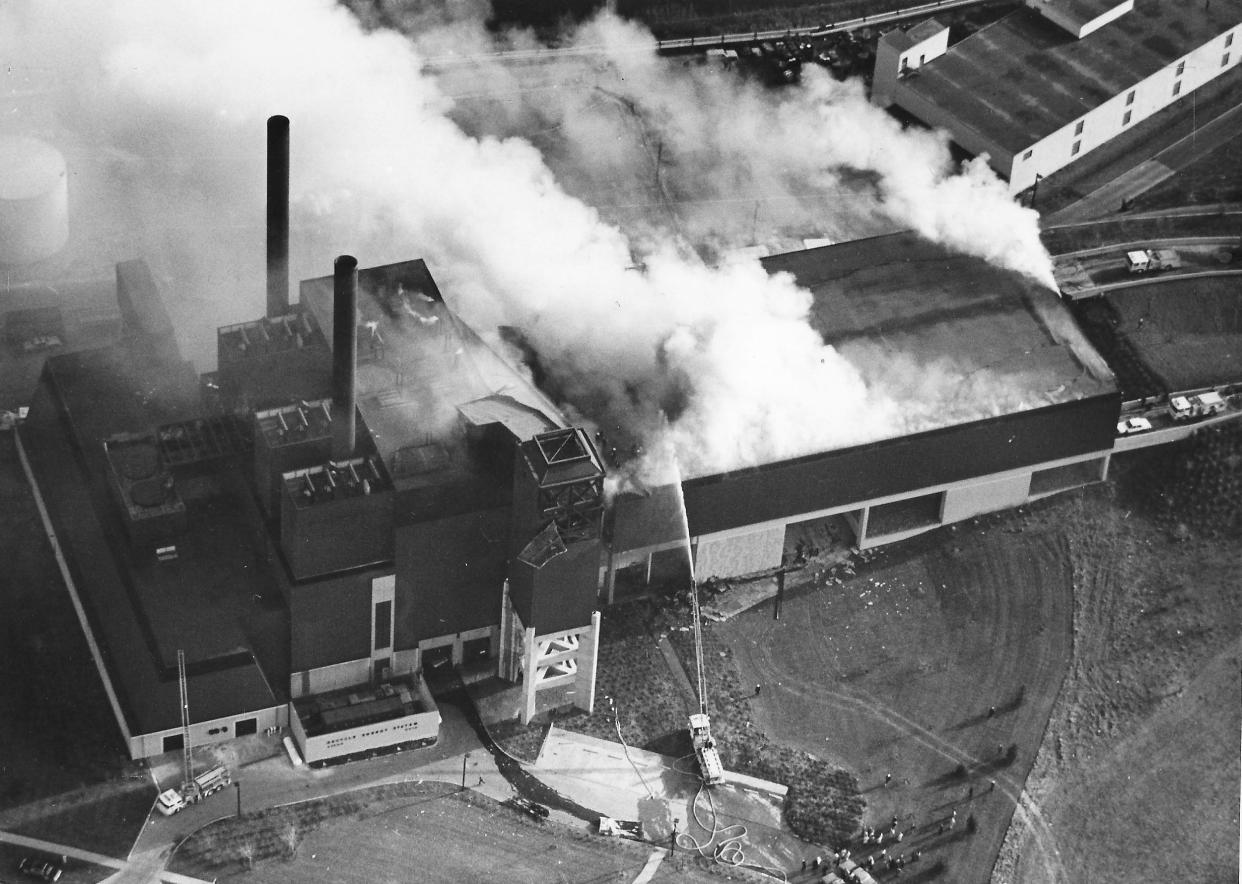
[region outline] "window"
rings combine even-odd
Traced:
[[[1184,74],[1185,68],[1185,60],[1178,63],[1176,70],[1176,75],[1180,76]]]
[[[908,62],[908,58],[903,56],[900,60],[900,70],[903,72],[907,71],[909,66]]]
[[[257,732],[257,719],[253,718],[242,719],[237,721],[235,727],[235,733],[237,737],[252,735]]]
[[[919,61],[920,66],[922,66],[925,62],[925,54],[920,54]]]
[[[1175,96],[1180,94],[1182,84],[1180,80],[1179,80],[1174,83],[1172,94]]]
[[[1128,106],[1134,103],[1135,95],[1135,91],[1131,90],[1127,95],[1125,104]]]
[[[1227,66],[1230,60],[1230,53],[1225,53],[1222,58],[1221,67]]]
[[[1076,136],[1082,134],[1084,127],[1084,121],[1078,121],[1075,127],[1074,134]]]
[[[1029,160],[1033,154],[1033,150],[1026,150],[1021,158],[1024,160]]]
[[[1231,46],[1233,42],[1233,37],[1234,37],[1233,33],[1229,33],[1231,34],[1226,35],[1224,46],[1227,48]]]
[[[1130,124],[1132,112],[1128,110],[1124,113],[1123,120],[1123,126]]]
[[[1076,155],[1080,152],[1081,146],[1081,141],[1075,141],[1072,146],[1071,155]]]
[[[376,604],[375,609],[375,623],[374,648],[378,650],[390,647],[391,641],[391,615],[392,601],[383,601]]]

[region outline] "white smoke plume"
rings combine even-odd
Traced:
[[[280,112],[293,120],[293,278],[327,275],[334,255],[349,251],[366,266],[423,256],[453,308],[483,332],[506,323],[522,330],[571,406],[594,417],[606,431],[641,437],[666,429],[687,472],[700,474],[886,436],[906,428],[894,384],[859,367],[820,339],[806,321],[811,296],[783,276],[769,277],[754,261],[709,267],[696,255],[697,237],[728,247],[739,240],[739,226],[716,223],[731,186],[777,194],[799,220],[824,211],[826,199],[859,200],[824,213],[833,234],[850,234],[884,219],[1046,280],[1049,272],[1031,214],[1014,206],[982,164],[955,175],[940,137],[905,133],[866,103],[858,88],[818,77],[778,98],[719,75],[714,80],[656,57],[642,31],[606,17],[577,34],[578,43],[607,46],[608,81],[624,84],[599,106],[629,103],[643,138],[670,157],[668,189],[698,198],[694,212],[640,211],[622,228],[567,191],[551,170],[582,169],[579,187],[607,184],[591,167],[631,171],[634,152],[613,140],[608,116],[577,115],[551,84],[539,89],[493,65],[476,66],[480,91],[494,97],[509,88],[523,97],[510,118],[492,117],[493,132],[463,130],[463,116],[424,65],[429,43],[358,19],[327,0],[217,0],[209,5],[182,0],[70,0],[49,4],[30,1],[7,8],[2,48],[18,73],[51,83],[50,109],[9,114],[5,126],[34,128],[82,158],[70,187],[93,203],[76,216],[76,237],[92,235],[119,260],[142,254],[162,276],[189,351],[207,368],[214,326],[256,317],[263,305],[263,142],[265,117]],[[473,13],[434,19],[437,47],[481,54],[493,48]],[[523,130],[532,120],[525,106],[541,102],[540,119],[558,128],[545,157]],[[804,201],[798,181],[812,182],[820,196]],[[696,167],[707,156],[720,175]]]

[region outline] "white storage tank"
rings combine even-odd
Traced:
[[[18,264],[35,262],[52,256],[63,248],[68,239],[67,172],[64,157],[55,147],[34,138],[19,136],[0,136],[0,264]]]

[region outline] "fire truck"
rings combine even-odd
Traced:
[[[231,775],[225,766],[219,765],[196,776],[189,782],[176,789],[171,788],[161,792],[156,801],[156,807],[163,816],[170,816],[190,805],[201,801],[232,784]]]

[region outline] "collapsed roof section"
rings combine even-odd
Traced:
[[[398,491],[472,481],[482,473],[495,472],[487,451],[497,428],[513,443],[568,424],[555,405],[448,308],[423,260],[413,260],[359,271],[357,402],[363,424]],[[301,282],[301,300],[329,340],[333,333],[331,276]]]

